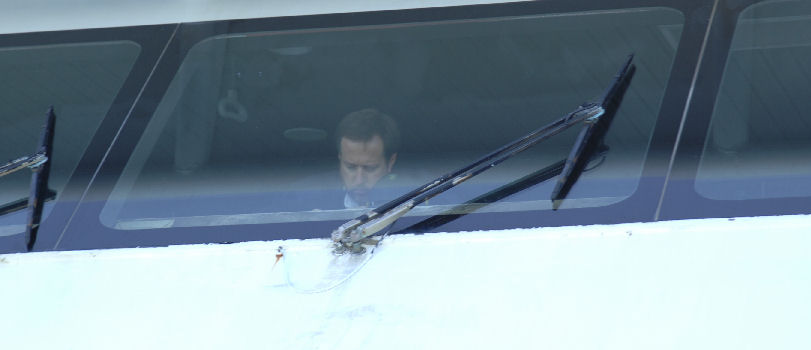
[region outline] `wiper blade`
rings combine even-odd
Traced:
[[[635,67],[631,63],[634,55],[629,55],[628,59],[614,78],[610,87],[603,96],[599,104],[604,111],[603,115],[585,120],[586,124],[581,131],[571,152],[567,159],[561,176],[552,193],[551,198],[553,202],[553,210],[557,210],[568,193],[583,171],[587,163],[591,160],[592,156],[602,148],[606,147],[603,143],[605,135],[618,109],[626,90],[635,71]]]
[[[616,100],[618,91],[625,92],[619,85],[627,83],[628,71],[633,72],[631,61],[633,57],[631,54],[599,103],[584,103],[565,116],[506,145],[455,171],[446,174],[404,195],[366,213],[338,227],[332,234],[332,239],[337,244],[336,251],[362,251],[361,241],[379,232],[409,211],[415,206],[465,181],[544,140],[556,135],[572,126],[588,120],[597,126],[600,117],[606,113],[605,106],[612,105],[606,101]],[[592,136],[586,135],[577,145],[591,145]],[[602,123],[599,129],[595,128],[593,133],[601,129],[603,135],[608,123]],[[573,151],[573,154],[582,154],[584,151]],[[579,176],[579,172],[568,171]]]
[[[0,177],[4,176],[24,168],[30,168],[33,172],[31,181],[29,197],[27,201],[27,206],[21,206],[23,200],[13,202],[0,208],[3,214],[25,208],[29,209],[25,238],[27,249],[30,251],[35,243],[45,200],[55,196],[55,192],[48,189],[48,185],[51,163],[55,123],[55,115],[52,106],[48,109],[46,122],[43,128],[37,152],[29,156],[15,159],[0,167]]]

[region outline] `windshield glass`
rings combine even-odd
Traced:
[[[0,162],[30,155],[36,152],[49,105],[54,107],[57,117],[49,188],[55,191],[58,198],[131,69],[140,51],[139,45],[129,41],[66,44],[54,45],[0,48],[0,115]],[[22,170],[0,178],[0,206],[15,201],[28,198],[32,171]],[[0,216],[0,236],[24,232],[27,212],[22,211]],[[48,215],[51,206],[47,203],[43,219]]]
[[[811,100],[807,94],[811,89],[811,3],[800,1],[781,1],[754,5],[743,11],[739,18],[711,121],[711,126],[702,155],[695,186],[698,193],[709,199],[730,200],[811,196],[811,113]]]
[[[252,33],[213,37],[192,46],[117,182],[100,216],[108,228],[135,229],[351,219],[367,207],[381,204],[572,111],[577,106],[600,95],[629,54],[634,53],[638,72],[605,139],[611,150],[603,163],[584,174],[561,208],[610,205],[630,196],[636,188],[680,35],[683,15],[672,9],[654,8],[629,10],[529,16],[458,21]],[[566,157],[578,132],[575,127],[415,209],[409,215],[437,214]],[[549,198],[554,182],[535,186],[479,210],[506,211],[551,209]]]

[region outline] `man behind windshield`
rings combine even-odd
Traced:
[[[369,108],[349,113],[339,124],[336,130],[336,140],[338,151],[340,173],[346,193],[344,197],[344,208],[350,208],[369,207],[380,204],[381,198],[376,198],[374,188],[383,179],[389,177],[396,159],[400,136],[396,123],[393,118],[374,109]]]

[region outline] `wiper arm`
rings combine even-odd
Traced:
[[[453,221],[465,215],[489,204],[493,203],[525,189],[553,178],[561,174],[566,163],[565,158],[542,169],[533,172],[523,177],[468,201],[440,214],[434,215],[428,218],[403,229],[393,233],[421,233],[443,225]]]
[[[21,199],[11,202],[0,207],[0,216],[8,214],[22,210],[27,208],[29,200],[28,198],[21,198]],[[55,191],[49,188],[47,188],[44,197],[44,201],[49,201],[55,199],[56,195]]]
[[[539,142],[557,134],[588,118],[602,114],[602,108],[594,104],[586,104],[580,106],[574,111],[559,119],[531,133],[496,150],[474,162],[453,172],[444,175],[402,196],[368,212],[342,225],[332,233],[332,240],[346,246],[350,246],[378,232],[403,215],[415,206],[445,191],[496,165]]]
[[[39,167],[47,161],[47,157],[44,152],[40,151],[29,156],[22,157],[12,160],[5,164],[0,167],[0,177],[10,174],[22,169],[27,168],[32,168]]]
[[[30,252],[35,242],[41,218],[44,201],[55,196],[55,192],[48,189],[48,183],[50,171],[52,154],[55,122],[55,115],[52,106],[48,109],[46,122],[43,128],[37,152],[29,156],[18,158],[0,166],[0,177],[7,175],[27,167],[33,171],[29,197],[27,201],[27,206],[23,205],[24,200],[15,201],[0,208],[0,215],[23,209],[27,207],[29,210],[25,236],[27,248]]]
[[[417,205],[467,180],[540,142],[558,134],[574,125],[586,121],[594,126],[587,125],[587,129],[593,131],[579,138],[574,148],[586,148],[579,151],[573,151],[567,163],[572,163],[567,174],[567,166],[562,170],[569,180],[564,180],[564,185],[571,186],[581,171],[577,167],[579,157],[588,152],[596,137],[603,135],[609,123],[599,123],[600,118],[606,113],[606,107],[613,106],[611,119],[624,92],[630,76],[633,72],[632,54],[627,60],[604,95],[601,103],[585,103],[563,117],[508,144],[455,171],[446,174],[404,195],[366,213],[338,227],[332,234],[332,238],[338,245],[339,250],[360,251],[360,241],[377,233],[405,214]]]

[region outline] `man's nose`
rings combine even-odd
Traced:
[[[367,171],[362,168],[359,168],[353,175],[353,179],[356,184],[363,184],[369,181],[371,175],[369,171]]]
[[[367,177],[367,175],[362,168],[358,168],[351,172],[351,176],[350,178],[353,184],[360,184],[364,182]]]

